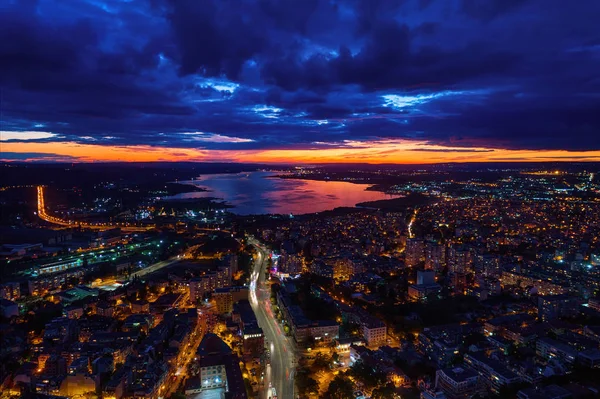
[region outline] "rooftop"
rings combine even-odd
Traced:
[[[217,355],[231,354],[231,348],[220,338],[215,334],[211,333],[207,333],[203,338],[197,350],[197,354],[201,357]]]

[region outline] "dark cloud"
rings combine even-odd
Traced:
[[[77,160],[77,158],[75,157],[64,155],[50,153],[32,152],[12,152],[2,151],[0,154],[0,161],[26,161],[49,162],[65,162]]]
[[[252,15],[245,15],[249,10],[245,7],[245,3],[231,0],[218,2],[189,0],[178,1],[171,1],[171,8],[167,15],[172,27],[179,52],[180,70],[182,74],[189,74],[200,73],[206,76],[217,76],[224,74],[232,79],[237,79],[245,62],[260,52],[266,44],[266,39],[257,28],[256,21],[251,18]]]
[[[600,1],[581,0],[576,8],[559,0],[504,0],[482,1],[460,0],[292,0],[153,0],[129,2],[41,0],[10,3],[0,17],[0,82],[2,86],[2,131],[46,131],[56,134],[50,140],[113,145],[146,144],[155,146],[239,149],[315,148],[315,142],[343,148],[345,140],[408,139],[455,147],[494,147],[498,148],[600,150],[600,82],[598,78]],[[202,140],[181,133],[201,133]]]
[[[501,15],[515,10],[520,6],[527,2],[529,0],[487,0],[483,1],[479,0],[462,0],[462,11],[470,17],[483,20],[488,21]]]

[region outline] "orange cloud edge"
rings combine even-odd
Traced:
[[[0,142],[0,160],[18,162],[24,161],[81,162],[211,162],[278,163],[359,163],[419,164],[457,162],[547,162],[552,161],[575,162],[600,162],[600,151],[534,150],[512,150],[482,147],[448,147],[421,142],[402,140],[380,140],[371,142],[347,141],[340,147],[325,148],[317,146],[309,149],[227,150],[217,150],[202,148],[190,148],[156,147],[144,145],[130,146],[111,146],[70,142],[37,142],[33,143],[15,142]],[[2,156],[3,152],[24,154],[22,159],[6,158]],[[35,153],[35,156],[27,157],[27,153]]]

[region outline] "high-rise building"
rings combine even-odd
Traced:
[[[447,260],[449,272],[456,273],[467,273],[471,271],[472,266],[472,262],[471,255],[469,249],[461,245],[453,245],[449,247]]]
[[[446,261],[446,250],[445,246],[441,244],[436,242],[432,242],[428,241],[425,246],[425,269],[430,270],[434,270],[437,274],[445,267]]]
[[[453,272],[455,273],[450,273],[452,288],[453,287],[455,292],[457,292],[462,293],[466,287],[467,285],[467,277],[465,273],[459,272]]]
[[[407,267],[414,267],[418,265],[425,260],[425,253],[424,251],[425,247],[423,239],[413,238],[409,238],[406,240],[405,261]]]
[[[232,274],[235,274],[238,270],[239,258],[237,254],[227,254],[223,259],[223,263],[228,266]]]

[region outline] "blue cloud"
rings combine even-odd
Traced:
[[[466,0],[339,0],[335,1],[217,0],[77,1],[12,1],[0,18],[0,81],[3,87],[2,130],[13,132],[42,132],[46,141],[70,141],[111,145],[144,144],[184,148],[239,149],[312,148],[315,142],[339,146],[346,140],[400,138],[461,147],[488,145],[498,148],[600,150],[600,84],[598,64],[600,1],[581,0],[575,8],[559,0],[496,0],[485,2]]]

